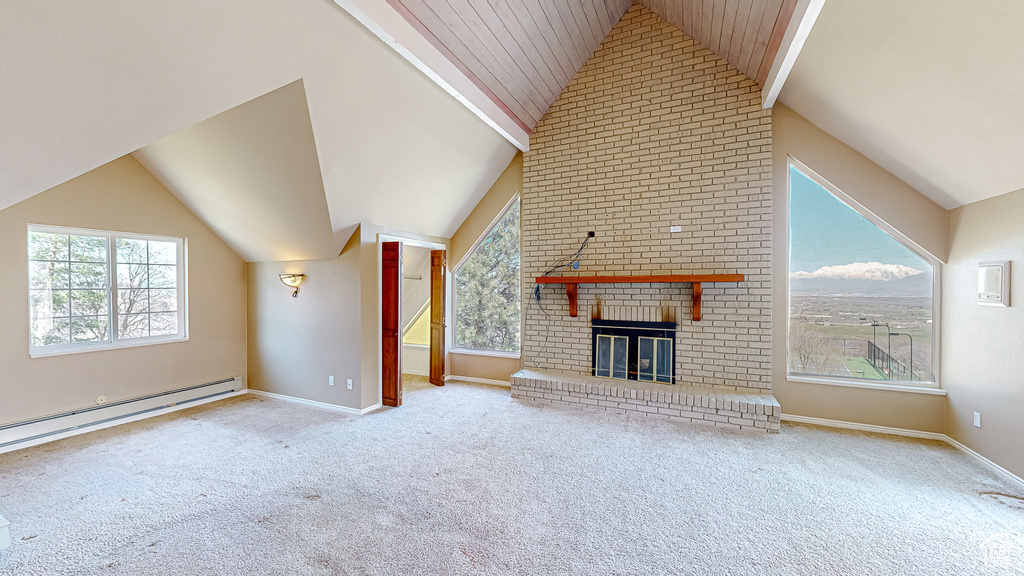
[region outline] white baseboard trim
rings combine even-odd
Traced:
[[[512,384],[508,381],[462,376],[454,375],[450,375],[445,377],[446,382],[450,380],[499,386],[510,388]]]
[[[956,440],[948,436],[944,435],[944,440],[952,446],[960,450],[994,471],[1008,480],[1017,484],[1024,489],[1024,480],[963,444]]]
[[[945,434],[848,422],[795,415],[782,414],[781,420],[785,421],[856,430],[909,437],[943,441],[974,459],[1008,481],[1024,488],[1024,480],[963,444]]]
[[[150,418],[244,394],[246,390],[244,379],[236,377],[232,380],[224,381],[220,389],[227,388],[228,392],[220,392],[216,395],[194,399],[189,396],[206,392],[196,392],[194,388],[171,394],[148,397],[139,401],[129,401],[119,405],[112,405],[116,410],[108,413],[99,411],[79,413],[57,419],[30,424],[24,427],[9,428],[0,438],[6,442],[0,448],[0,454],[137,421]],[[104,419],[96,421],[91,420],[96,416]],[[231,385],[239,388],[231,392]]]
[[[881,426],[834,420],[803,416],[784,414],[780,417],[782,421],[788,421],[829,427],[849,429],[877,433],[943,441],[947,439],[946,435],[939,433],[928,432],[906,429]]]
[[[382,407],[382,403],[378,403],[363,409],[358,409],[342,406],[316,401],[285,395],[258,390],[248,389],[247,392],[254,395],[266,397],[290,402],[302,404],[344,413],[356,415],[362,415]]]
[[[429,376],[429,372],[415,370],[411,370],[405,369],[401,372],[404,374],[407,374],[423,376]]]

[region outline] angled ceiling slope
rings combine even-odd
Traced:
[[[302,81],[297,81],[139,149],[133,154],[154,176],[246,261],[273,261],[332,258],[341,252],[335,241]]]
[[[1020,44],[1020,29],[1024,19],[1024,3],[1017,0],[995,0],[981,4],[956,0],[936,0],[925,2],[893,2],[886,0],[831,0],[827,1],[779,98],[790,108],[947,209],[1024,188],[1024,146],[1020,135],[1024,132],[1024,106],[1020,105],[1024,88],[1024,51]]]
[[[467,0],[387,0],[393,7],[526,131],[531,130],[629,7],[633,0],[493,0],[482,2]]]
[[[763,88],[797,4],[797,0],[641,0],[642,4],[727,61],[754,81]]]

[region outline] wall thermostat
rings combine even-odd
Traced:
[[[983,262],[979,263],[978,280],[978,301],[979,305],[1000,306],[1005,307],[1009,306],[1010,292],[1010,261],[1001,262]]]

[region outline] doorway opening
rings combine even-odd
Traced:
[[[445,298],[447,278],[446,257],[443,245],[403,239],[382,237],[381,252],[381,313],[382,403],[387,406],[401,406],[405,395],[444,384],[445,319]]]

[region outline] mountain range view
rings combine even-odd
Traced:
[[[924,271],[898,264],[885,264],[878,262],[856,262],[850,264],[821,267],[811,272],[799,271],[790,273],[790,291],[795,293],[830,295],[904,296],[926,297],[932,295],[933,285],[933,271]]]

